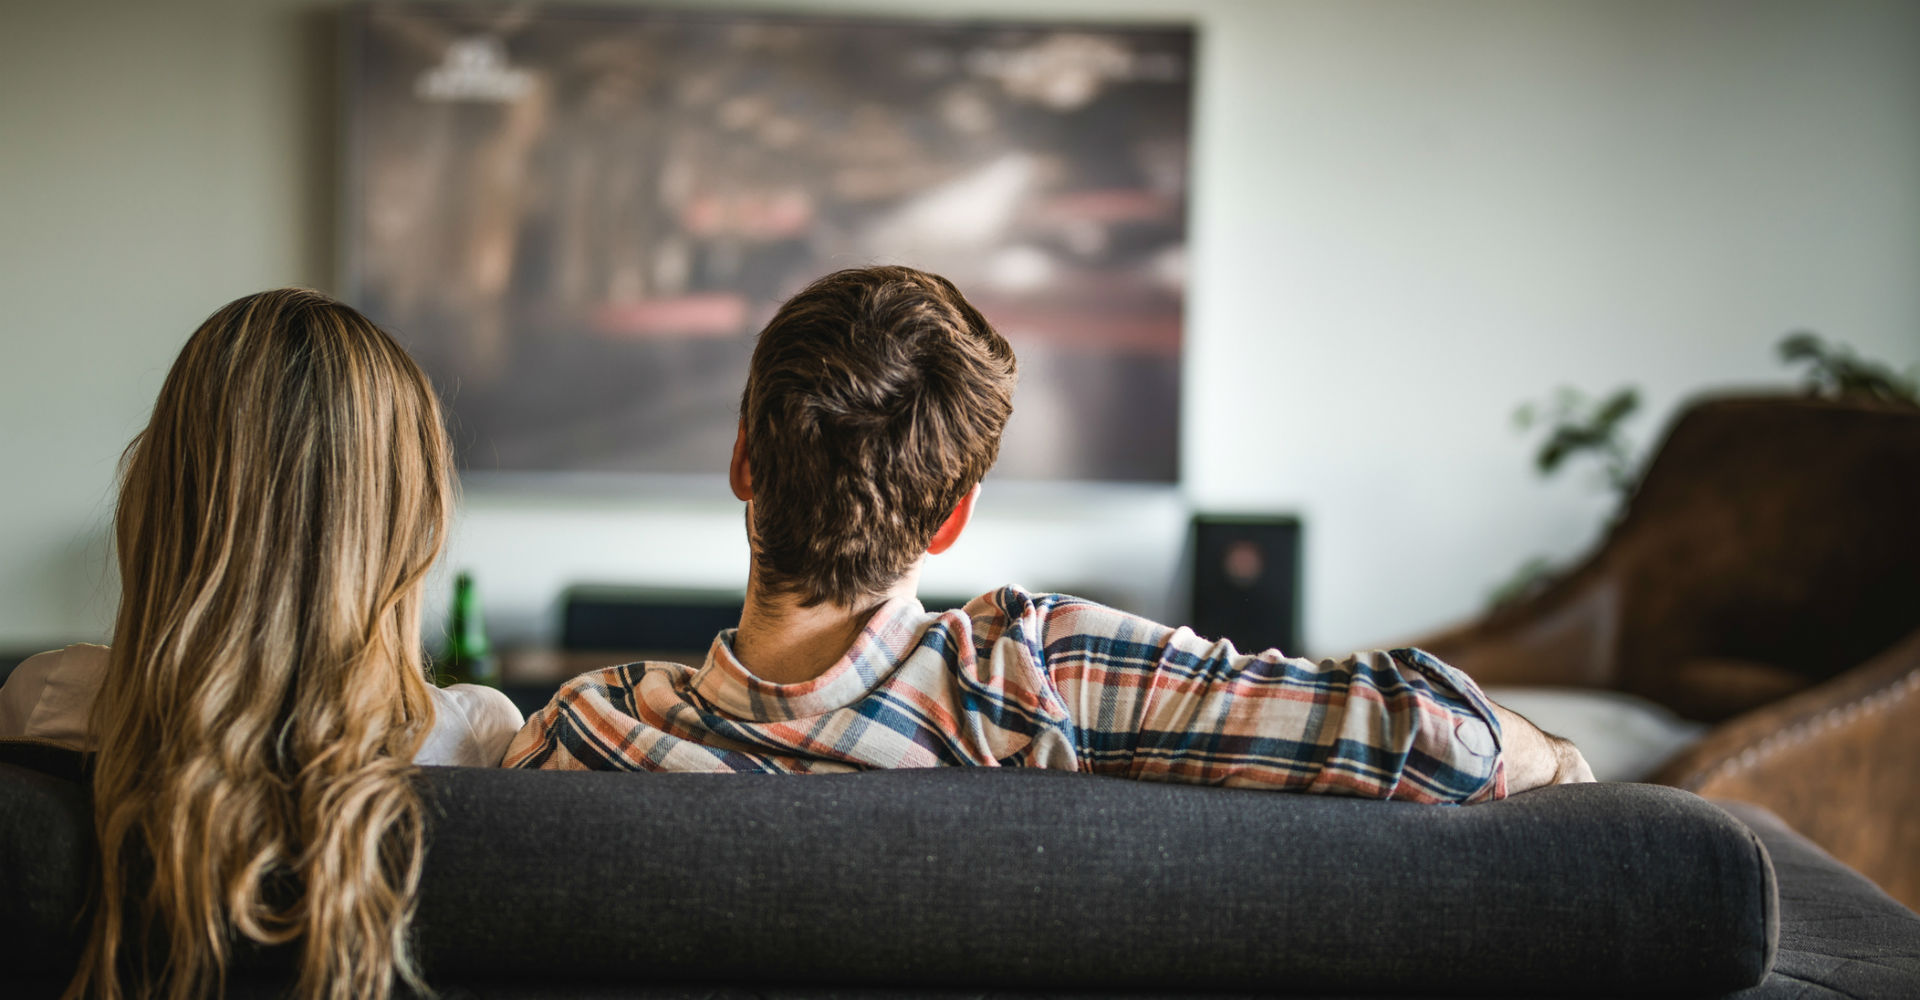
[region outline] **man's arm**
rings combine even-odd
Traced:
[[[1269,651],[1253,654],[1088,602],[1056,595],[1030,595],[1010,589],[1001,593],[1009,619],[1006,637],[1024,646],[1047,676],[1073,726],[1083,769],[1138,778],[1450,803],[1483,802],[1509,793],[1499,714],[1469,678],[1419,650],[1376,651],[1318,663]],[[1531,780],[1539,752],[1523,720],[1521,744]]]
[[[1505,738],[1502,754],[1505,764],[1509,795],[1548,785],[1589,782],[1595,781],[1594,775],[1578,749],[1571,741],[1545,732],[1517,713],[1489,700],[1489,704],[1498,718]]]
[[[531,716],[509,743],[500,767],[537,770],[630,770],[635,768],[621,753],[625,723],[609,708],[609,674],[621,668],[611,668],[579,675],[565,682],[549,703]]]

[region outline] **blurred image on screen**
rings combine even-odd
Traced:
[[[877,263],[903,263],[949,276],[1016,347],[1023,376],[995,475],[1002,478],[1169,482],[1176,478],[1193,32],[1187,27],[927,22],[601,9],[405,5],[361,8],[349,15],[344,254],[348,295],[414,351],[446,399],[463,469],[483,471],[718,474],[726,467],[752,338],[782,300],[830,270]]]

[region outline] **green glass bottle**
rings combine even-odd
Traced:
[[[449,683],[470,683],[498,687],[500,682],[498,662],[492,652],[485,629],[472,574],[463,572],[456,577],[453,603],[448,624],[449,638],[444,672]]]

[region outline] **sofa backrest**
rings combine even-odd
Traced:
[[[1137,782],[1044,771],[948,769],[825,776],[559,773],[428,767],[421,778],[433,819],[415,934],[435,983],[524,978],[1023,989],[1636,994],[1650,990],[1718,993],[1758,983],[1769,969],[1777,930],[1774,877],[1764,849],[1744,826],[1704,800],[1673,789],[1634,785],[1561,786],[1482,806],[1451,808]],[[87,884],[88,804],[78,784],[0,763],[0,964],[56,972],[72,959],[73,921]]]

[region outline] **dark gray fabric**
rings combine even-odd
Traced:
[[[1308,994],[1717,994],[1757,981],[1766,965],[1772,885],[1765,855],[1745,827],[1695,796],[1654,786],[1606,785],[1549,789],[1497,804],[1455,809],[1129,782],[1050,772],[955,769],[823,776],[564,774],[431,767],[423,780],[434,823],[416,932],[434,982],[495,998],[631,992],[644,985],[664,996],[857,996],[862,989],[971,996],[1048,992],[1181,994],[1211,990]],[[46,970],[49,987],[72,965],[71,922],[85,896],[90,837],[87,799],[78,785],[0,763],[0,970]],[[1835,865],[1816,857],[1802,873],[1804,905],[1817,910]],[[1920,933],[1896,920],[1884,932],[1910,954]],[[242,973],[235,994],[259,994]]]
[[[64,746],[35,739],[0,739],[0,764],[11,764],[71,782],[86,781],[86,768],[90,760],[89,756]]]
[[[1621,992],[1653,988],[1716,992],[1757,983],[1768,968],[1772,884],[1764,853],[1744,827],[1699,798],[1666,788],[1619,785],[1556,788],[1485,806],[1454,809],[1132,782],[1051,772],[950,769],[827,776],[548,774],[445,769],[429,778],[439,815],[417,924],[433,969],[453,974],[626,974],[671,981],[898,986],[1191,990],[1390,991],[1447,987],[1472,993]]]
[[[83,787],[69,780],[15,764],[0,762],[0,969],[70,968],[78,957],[76,923],[86,904],[92,855],[91,808]]]
[[[1768,850],[1777,873],[1782,918],[1774,969],[1762,987],[1738,995],[1740,999],[1785,998],[1920,997],[1920,915],[1900,904],[1865,877],[1851,871],[1761,807],[1738,803],[1719,803],[1757,834]]]

